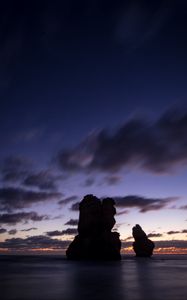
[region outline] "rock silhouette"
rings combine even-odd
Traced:
[[[114,206],[115,202],[112,198],[106,198],[102,201],[96,197],[92,195],[86,195],[80,203],[79,206],[79,210],[78,235],[74,239],[67,249],[66,254],[68,259],[77,260],[86,260],[84,259],[93,260],[120,260],[121,258],[120,254],[121,244],[118,232],[110,232],[116,222],[114,217],[116,210]]]
[[[153,242],[149,239],[148,238],[146,234],[142,229],[140,225],[136,224],[136,226],[134,226],[132,230],[135,241],[133,244],[133,248],[135,252],[137,257],[149,257],[153,254],[153,250],[155,246]]]

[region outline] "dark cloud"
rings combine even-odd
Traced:
[[[130,196],[120,197],[113,197],[114,201],[115,199],[116,207],[127,208],[138,208],[141,213],[144,213],[148,211],[155,210],[159,210],[165,208],[167,205],[168,204],[177,199],[178,198],[173,197],[160,199],[155,198],[147,198],[139,196],[133,195],[128,195]]]
[[[116,214],[116,216],[127,214],[130,212],[127,210],[121,210],[123,211],[118,211]]]
[[[74,211],[78,211],[79,209],[79,203],[81,202],[77,202],[73,204],[72,203],[71,210]]]
[[[50,218],[46,215],[39,215],[35,212],[31,211],[33,212],[28,212],[10,213],[0,214],[0,224],[4,224],[13,225],[22,222],[27,223],[29,221],[38,221],[47,220]]]
[[[79,225],[78,224],[78,219],[71,219],[64,224],[64,225],[75,226]]]
[[[114,175],[112,176],[108,176],[104,178],[105,183],[107,183],[109,185],[115,185],[120,182],[121,178],[120,176]]]
[[[160,233],[151,233],[146,236],[149,238],[153,238],[162,237],[162,234]],[[123,240],[125,242],[131,240],[133,241],[133,239],[134,241],[133,236],[129,236]]]
[[[176,167],[183,167],[187,162],[187,114],[185,111],[181,112],[174,110],[168,111],[155,121],[152,122],[136,118],[126,121],[123,126],[114,131],[103,130],[88,137],[80,144],[76,147],[68,150],[64,150],[60,151],[57,157],[57,164],[64,170],[79,171],[83,170],[88,171],[96,170],[111,173],[119,170],[126,166],[131,167],[137,167],[155,173],[168,173]]]
[[[131,240],[133,240],[133,237],[132,236],[128,236],[128,237],[121,241],[123,242]],[[131,245],[132,245],[132,244],[131,243]]]
[[[151,233],[147,235],[148,238],[161,237],[162,237],[162,234],[160,233]]]
[[[78,199],[78,196],[74,195],[63,199],[58,202],[58,204],[63,205],[65,205],[69,203]]]
[[[167,234],[170,235],[183,233],[187,233],[187,231],[185,228],[184,230],[178,231],[168,231]]]
[[[40,235],[42,236],[33,236],[23,239],[25,238],[15,238],[7,239],[3,242],[0,242],[0,248],[3,249],[5,248],[11,250],[20,250],[24,251],[24,250],[28,251],[34,249],[40,249],[44,248],[53,249],[66,249],[70,242],[70,241],[54,239],[49,238],[51,237],[44,236]]]
[[[50,218],[53,220],[55,220],[62,219],[63,215],[64,214],[59,214],[61,215],[57,215]]]
[[[155,245],[158,249],[160,247],[167,248],[174,247],[179,249],[182,248],[186,248],[187,250],[187,241],[185,240],[164,240],[166,241],[162,240],[164,241],[155,241]]]
[[[14,235],[18,232],[17,231],[16,229],[13,229],[8,231],[9,235]]]
[[[46,232],[46,235],[51,237],[56,236],[62,236],[62,234],[63,236],[62,231],[54,230],[56,231],[52,231]]]
[[[185,206],[181,206],[180,209],[184,209],[187,210],[187,205],[183,205]]]
[[[67,229],[60,231],[57,230],[53,231],[46,232],[47,236],[53,237],[56,236],[70,235],[74,235],[77,234],[77,229],[71,228],[67,228]]]
[[[37,228],[36,227],[32,227],[27,229],[23,229],[20,231],[24,232],[27,232],[33,230],[37,230]]]
[[[178,199],[177,197],[170,197],[161,199],[153,198],[147,198],[139,196],[133,195],[128,195],[130,196],[120,197],[113,197],[113,198],[115,201],[115,206],[119,208],[138,208],[141,213],[143,213],[154,210],[159,210],[165,208],[170,203]],[[77,203],[72,204],[71,209],[73,211],[78,211],[79,209],[79,202],[75,202]],[[123,214],[128,212],[129,211],[125,210],[121,212],[120,211],[116,214],[118,215]]]
[[[4,188],[0,188],[0,208],[1,210],[8,211],[30,207],[31,205],[35,203],[47,201],[53,199],[57,199],[62,196],[61,195],[60,193],[54,192],[38,192],[30,190],[26,190],[21,188],[6,187]]]
[[[181,232],[179,231],[168,231],[167,233],[168,235],[179,234]]]
[[[77,234],[77,229],[72,228],[68,228],[64,230],[61,232],[65,235],[73,235]]]
[[[3,228],[0,228],[0,234],[3,234],[7,232],[7,229]]]
[[[83,185],[84,187],[88,187],[92,186],[95,182],[96,181],[92,178],[87,178],[84,183]]]
[[[57,185],[56,181],[60,178],[59,177],[54,175],[49,171],[48,170],[46,171],[41,171],[38,173],[28,175],[25,179],[23,183],[23,184],[27,186],[36,187],[42,190],[55,190],[57,189]]]
[[[16,182],[21,180],[27,175],[30,170],[32,170],[33,164],[30,160],[24,157],[18,156],[10,156],[6,158],[5,158],[3,162],[1,167],[2,179],[5,182]]]

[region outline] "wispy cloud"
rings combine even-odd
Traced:
[[[95,133],[84,140],[84,141],[74,148],[67,150],[61,150],[57,157],[57,163],[63,170],[80,171],[100,171],[111,174],[120,170],[125,167],[132,168],[136,167],[150,172],[162,174],[167,173],[174,169],[176,167],[184,167],[187,163],[187,138],[186,134],[187,128],[187,114],[185,111],[169,110],[154,122],[148,120],[136,118],[131,119],[125,122],[123,126],[113,131],[104,129],[97,133]]]
[[[28,173],[32,171],[33,166],[33,162],[29,159],[25,157],[21,156],[8,156],[10,157],[6,157],[2,163],[1,168],[2,180],[5,182],[16,182],[20,181],[25,177],[29,174]]]
[[[59,201],[58,204],[63,205],[69,204],[70,203],[78,199],[78,196],[74,195],[73,196],[67,197]]]
[[[36,203],[49,201],[50,200],[56,200],[60,198],[61,197],[61,193],[53,192],[38,192],[30,190],[26,190],[21,188],[6,187],[4,188],[0,188],[0,209],[6,211],[11,211],[13,210],[26,208]]]
[[[141,213],[145,213],[149,211],[155,211],[163,209],[167,207],[167,205],[174,201],[178,200],[178,197],[158,198],[146,198],[142,196],[132,195],[127,195],[129,196],[119,197],[113,197],[113,198],[115,202],[115,206],[118,208],[138,208]],[[71,209],[73,211],[78,211],[79,209],[79,202],[77,202],[72,204]],[[129,210],[122,210],[124,211],[119,211],[118,210],[117,215],[123,214],[127,214]]]
[[[176,231],[172,230],[167,232],[168,235],[172,235],[176,234],[187,233],[187,229],[182,229],[184,230],[178,230]]]
[[[37,173],[32,173],[30,174],[24,179],[23,184],[26,186],[32,187],[36,187],[42,190],[49,190],[53,191],[57,190],[57,180],[59,180],[59,176],[52,174],[50,170],[44,170]]]
[[[149,233],[147,236],[149,238],[160,237],[164,236],[160,233]]]
[[[9,235],[14,235],[18,232],[17,231],[16,229],[13,229],[8,231]]]
[[[0,228],[0,234],[3,234],[7,232],[7,229],[3,228]]]
[[[78,219],[71,219],[64,224],[64,225],[75,226],[79,225],[78,224]]]
[[[159,198],[146,198],[141,196],[131,195],[127,195],[129,196],[121,197],[113,197],[115,201],[116,207],[123,208],[138,208],[141,213],[144,213],[149,211],[160,210],[166,208],[168,204],[178,199],[177,197]]]
[[[20,230],[23,232],[28,232],[33,230],[37,230],[37,228],[36,227],[33,227],[29,228]]]
[[[33,211],[31,212],[24,212],[12,213],[8,213],[0,214],[0,224],[3,224],[14,225],[18,223],[26,223],[29,221],[38,221],[47,220],[50,218],[46,215],[39,215],[35,212]]]
[[[3,242],[0,242],[0,249],[4,249],[5,248],[11,250],[17,250],[28,251],[33,249],[34,250],[45,248],[51,249],[56,250],[54,249],[59,249],[61,250],[66,249],[70,242],[70,241],[54,239],[51,238],[46,236],[41,235],[39,236],[31,236],[27,238],[15,238],[7,239]]]
[[[77,229],[71,228],[67,228],[67,229],[60,231],[58,230],[46,232],[47,236],[53,237],[56,236],[73,235],[77,234]]]

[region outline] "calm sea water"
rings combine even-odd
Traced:
[[[150,259],[145,258],[125,257],[120,262],[76,262],[68,261],[62,256],[2,256],[0,258],[0,300],[7,300],[73,300],[71,299],[80,300],[88,299],[101,300],[123,300],[187,300],[187,256],[154,256]]]

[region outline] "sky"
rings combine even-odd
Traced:
[[[111,197],[115,200],[117,209],[115,230],[119,231],[122,242],[122,252],[129,253],[132,249],[132,227],[136,224],[140,224],[147,234],[155,243],[157,253],[187,253],[187,99],[187,2],[182,0],[132,1],[89,0],[17,1],[6,0],[0,2],[0,107],[0,253],[63,253],[77,232],[78,204],[86,194],[93,194],[100,198]]]

